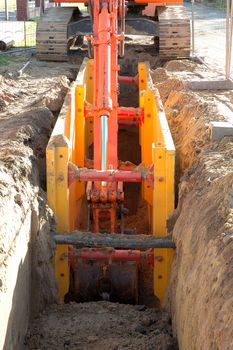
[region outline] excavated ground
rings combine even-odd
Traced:
[[[233,91],[192,91],[186,88],[185,80],[216,78],[206,67],[190,61],[172,61],[157,69],[160,62],[150,47],[145,54],[145,46],[139,41],[137,46],[132,44],[127,48],[126,71],[132,62],[150,60],[154,82],[160,92],[177,149],[176,176],[177,208],[169,220],[169,230],[173,235],[177,247],[172,268],[171,278],[165,305],[167,312],[162,312],[158,309],[109,303],[105,302],[61,305],[56,303],[56,289],[52,268],[53,247],[49,238],[50,227],[53,223],[52,213],[47,207],[45,193],[45,147],[69,84],[69,80],[74,78],[75,68],[69,64],[41,63],[34,59],[23,77],[17,77],[17,70],[28,60],[24,55],[0,71],[2,75],[0,88],[1,110],[0,128],[3,136],[0,145],[0,221],[0,262],[0,307],[2,311],[0,317],[0,348],[8,350],[23,349],[134,349],[176,349],[176,336],[181,350],[233,350],[233,262],[232,258],[233,244],[233,217],[232,190],[233,184],[232,163],[233,138],[229,137],[215,142],[211,141],[209,121],[233,121]],[[136,225],[136,219],[144,210],[143,203],[138,206],[138,213],[127,220],[130,226]],[[29,323],[29,316],[36,316],[35,321]],[[24,334],[29,324],[29,329],[23,345]]]
[[[56,301],[57,293],[53,272],[52,261],[54,248],[49,238],[50,226],[53,222],[52,214],[47,205],[45,191],[45,149],[57,116],[59,112],[71,80],[75,77],[74,73],[67,64],[55,65],[45,65],[37,62],[33,59],[26,73],[20,76],[18,72],[30,57],[24,54],[13,57],[9,65],[0,67],[0,130],[1,134],[0,147],[0,284],[0,349],[13,350],[21,348],[29,322],[29,317],[35,315],[50,303]]]
[[[165,350],[173,350],[177,349],[176,340],[172,337],[168,314],[162,313],[157,309],[152,308],[148,309],[142,305],[135,306],[106,302],[91,302],[80,304],[72,303],[64,305],[54,305],[46,310],[36,322],[34,322],[28,333],[25,341],[26,345],[25,349],[40,349],[61,350],[65,349],[74,350],[78,349],[89,350],[114,350],[129,349],[148,350],[152,349]]]

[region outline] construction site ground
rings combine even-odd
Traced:
[[[190,60],[160,62],[152,47],[139,40],[135,43],[129,38],[125,57],[131,62],[150,61],[154,85],[159,89],[176,147],[176,210],[169,219],[168,226],[177,247],[173,262],[169,287],[163,310],[144,297],[143,305],[125,305],[102,302],[60,304],[57,300],[57,290],[53,272],[54,245],[50,238],[50,230],[54,225],[53,215],[46,203],[45,148],[69,86],[76,75],[85,53],[80,54],[76,63],[65,63],[39,62],[28,53],[21,53],[9,60],[7,65],[0,67],[0,129],[1,133],[0,150],[0,350],[90,349],[105,350],[109,349],[214,350],[233,350],[233,262],[232,258],[233,244],[233,137],[226,137],[218,141],[212,141],[209,123],[213,121],[233,121],[233,90],[217,91],[213,90],[193,91],[191,86],[187,87],[187,81],[220,78],[205,66]],[[30,64],[21,76],[18,72],[29,59]]]

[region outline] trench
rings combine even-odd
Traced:
[[[83,349],[99,349],[144,348],[152,349],[155,344],[164,350],[177,349],[176,339],[172,336],[171,329],[171,322],[169,314],[160,310],[158,301],[153,294],[153,268],[146,262],[139,263],[139,305],[115,304],[103,301],[97,302],[79,303],[75,304],[71,301],[60,307],[55,305],[46,308],[43,312],[41,316],[49,317],[52,323],[47,329],[49,336],[49,340],[40,325],[36,322],[32,324],[25,339],[25,349],[32,349],[35,347],[55,349],[72,348],[72,346],[78,345]],[[146,203],[141,200],[141,186],[138,184],[125,184],[124,190],[126,199],[125,206],[128,212],[125,218],[125,229],[135,229],[137,233],[149,234],[148,212]],[[118,158],[122,161],[128,161],[138,165],[141,161],[141,151],[139,143],[139,128],[136,126],[120,126],[118,137]],[[120,90],[119,103],[123,106],[131,106],[136,107],[138,104],[138,93],[137,88],[133,88],[127,84],[125,86],[121,85]],[[68,328],[76,329],[77,338],[73,332],[71,338]],[[87,326],[86,313],[90,315],[89,326]],[[50,332],[54,333],[56,328],[57,339],[54,339]],[[82,332],[86,338],[85,342],[80,335]],[[96,329],[99,322],[103,329]],[[62,331],[60,327],[65,322],[66,325]],[[96,321],[98,314],[103,315]],[[68,313],[71,320],[67,321]],[[110,316],[110,323],[106,322]],[[45,325],[48,321],[42,321]],[[72,327],[70,322],[72,320]]]
[[[100,321],[104,324],[111,308],[108,304],[98,304],[86,303],[75,306],[70,303],[60,310],[55,307],[51,310],[47,308],[56,300],[56,289],[52,272],[52,250],[49,234],[51,218],[45,206],[46,201],[39,199],[39,216],[35,209],[32,214],[31,228],[31,250],[27,259],[27,269],[32,261],[32,281],[27,277],[31,295],[27,298],[33,300],[27,314],[33,316],[42,310],[45,315],[51,315],[56,318],[56,314],[63,317],[67,317],[67,313],[71,313],[70,318],[76,312],[84,317],[83,327],[86,327],[85,315],[82,311],[89,312],[91,308],[98,313],[105,315],[104,319]],[[113,312],[129,313],[132,320],[127,323],[124,319],[119,322],[127,325],[131,329],[131,334],[127,334],[121,346],[129,348],[134,345],[131,338],[136,337],[136,348],[140,348],[148,336],[148,332],[151,336],[148,342],[148,349],[153,344],[162,344],[162,349],[176,349],[176,341],[172,336],[171,332],[170,317],[159,310],[157,301],[153,294],[153,268],[146,263],[139,263],[139,307],[123,305],[118,305],[119,311],[113,308]],[[129,212],[125,218],[125,228],[134,229],[139,233],[148,233],[149,229],[147,213],[147,204],[142,202],[140,184],[125,184],[125,206]],[[119,130],[118,145],[119,160],[124,161],[129,161],[135,164],[140,164],[139,128],[135,126],[121,126]],[[43,146],[36,150],[31,139],[23,143],[34,150],[34,154],[38,160],[36,177],[42,191],[46,189],[45,180],[45,145],[59,112],[57,110],[50,121],[51,129],[46,131],[46,136]],[[38,347],[54,349],[59,344],[54,340],[48,344],[44,343],[43,335],[37,325],[30,329],[25,341],[24,349],[32,349]],[[119,97],[120,105],[137,107],[138,103],[138,92],[136,87],[132,89],[132,85],[122,84],[120,88],[121,93]],[[17,339],[11,330],[5,345],[5,349],[14,348],[16,343],[22,343],[21,334],[25,332],[19,329]],[[70,343],[73,344],[73,340],[68,340],[67,329],[69,324],[72,329],[74,325],[67,320],[67,326],[61,340],[60,348],[70,348]],[[119,342],[111,337],[107,345],[103,344],[96,346],[103,349],[115,348]],[[96,348],[95,342],[91,340],[80,344],[84,348]],[[135,68],[128,59],[124,67],[128,75],[130,67],[134,67],[132,75],[136,73]],[[38,221],[46,219],[48,222],[38,232]],[[92,332],[96,332],[94,325],[91,325]],[[109,328],[108,333],[112,334],[113,328]],[[155,332],[159,323],[159,332]],[[41,275],[38,279],[37,270]],[[17,278],[21,279],[21,272]],[[13,315],[17,326],[17,319]],[[54,330],[58,331],[53,323]],[[121,326],[118,331],[122,333]],[[11,313],[14,315],[17,309]],[[60,324],[57,319],[59,329]],[[62,99],[59,104],[62,105]],[[92,314],[94,323],[94,315]]]
[[[232,238],[232,194],[233,178],[231,173],[233,144],[231,137],[216,143],[211,143],[206,122],[217,116],[215,112],[192,93],[165,79],[156,84],[160,91],[177,150],[177,174],[176,178],[177,196],[176,210],[169,219],[168,225],[177,247],[172,266],[171,277],[165,304],[166,311],[161,311],[151,292],[151,270],[146,266],[140,266],[139,285],[139,305],[124,305],[116,303],[100,302],[58,304],[56,298],[56,286],[53,273],[53,261],[54,247],[50,239],[50,231],[54,226],[52,214],[48,209],[44,192],[45,156],[45,147],[54,123],[54,116],[45,111],[36,117],[35,111],[22,119],[19,129],[22,135],[23,126],[31,120],[32,132],[23,136],[25,148],[19,155],[18,168],[25,172],[25,167],[21,167],[20,158],[29,159],[26,177],[14,175],[18,188],[15,194],[22,192],[21,197],[17,196],[13,207],[19,218],[25,216],[26,202],[36,194],[31,189],[40,188],[35,200],[28,211],[27,222],[17,239],[26,233],[28,241],[23,243],[25,250],[25,258],[15,252],[16,259],[8,270],[17,278],[13,295],[7,294],[14,301],[10,314],[3,319],[8,328],[5,334],[3,328],[1,337],[5,339],[3,350],[68,349],[99,349],[103,350],[140,349],[151,349],[171,350],[178,349],[176,338],[177,336],[180,350],[227,350],[231,349],[232,331]],[[137,228],[139,233],[144,233],[148,226],[144,203],[140,202],[140,185],[130,185],[125,188],[126,198],[130,199],[125,205],[130,210],[125,225],[131,228]],[[138,142],[138,128],[122,126],[119,133],[119,158],[123,161],[130,161],[136,164],[140,163],[140,148]],[[121,103],[125,105],[137,104],[137,94],[127,93],[127,88],[122,87],[123,95]],[[41,134],[45,137],[41,147]],[[8,129],[12,130],[12,124],[8,124]],[[13,206],[10,199],[8,208]],[[20,266],[17,270],[13,266]],[[129,143],[134,145],[128,148]]]

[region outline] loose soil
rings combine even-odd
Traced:
[[[73,350],[77,349],[90,350],[113,350],[130,349],[147,350],[151,349],[172,350],[178,349],[177,347],[176,340],[172,337],[168,314],[152,308],[148,309],[143,305],[136,306],[105,302],[91,302],[80,304],[72,303],[65,305],[55,305],[45,310],[39,319],[34,321],[29,331],[25,341],[25,350],[45,349],[56,350],[61,350],[66,349]]]
[[[223,349],[229,350],[233,348],[233,296],[232,292],[233,282],[233,266],[232,253],[233,249],[232,202],[232,190],[233,186],[232,169],[232,137],[226,137],[219,141],[211,141],[210,121],[224,121],[233,122],[232,103],[233,91],[201,91],[193,92],[186,89],[184,81],[192,79],[217,79],[216,73],[210,72],[203,66],[187,61],[173,61],[166,64],[168,76],[156,84],[162,95],[166,113],[176,146],[177,155],[176,164],[177,168],[178,200],[177,208],[169,220],[169,228],[177,247],[173,262],[166,306],[171,315],[174,334],[178,335],[179,349]]]
[[[83,58],[75,66],[67,63],[41,63],[30,57],[31,62],[23,77],[17,77],[17,72],[29,58],[24,56],[0,70],[2,77],[0,83],[1,114],[0,129],[3,135],[0,146],[0,201],[1,221],[0,239],[1,243],[0,292],[0,303],[1,309],[5,302],[13,299],[13,307],[5,308],[0,319],[1,339],[0,348],[8,350],[20,349],[27,326],[30,326],[22,349],[98,349],[177,349],[176,336],[181,350],[232,350],[233,308],[233,266],[232,253],[233,247],[232,190],[233,186],[232,167],[233,138],[229,137],[217,142],[211,141],[209,121],[232,121],[233,91],[189,91],[184,82],[191,79],[217,78],[216,73],[210,71],[204,66],[186,60],[161,63],[150,48],[145,54],[145,46],[139,41],[137,46],[129,41],[124,66],[126,71],[135,56],[135,61],[150,61],[155,86],[159,89],[177,150],[176,175],[177,208],[168,223],[169,231],[173,236],[177,247],[173,262],[170,283],[165,304],[167,312],[145,306],[120,305],[106,302],[75,304],[58,304],[52,266],[54,247],[49,238],[50,227],[54,225],[52,214],[47,206],[45,192],[45,147],[70,83]],[[32,280],[27,279],[27,288],[29,296],[25,297],[22,281],[19,294],[16,281],[10,280],[11,266],[24,266],[25,258],[20,258],[12,264],[11,258],[19,255],[17,248],[21,237],[26,237],[25,247],[31,247],[26,269],[31,268]],[[135,224],[141,233],[148,223],[142,220],[143,225],[137,225],[138,218],[145,217],[145,205],[139,201],[136,209],[132,207],[126,223],[133,228]],[[21,301],[31,297],[31,301],[26,306]],[[29,323],[29,315],[37,317]],[[30,217],[24,225],[27,212]],[[150,272],[145,281],[151,280]],[[147,294],[146,287],[142,294]],[[21,226],[27,230],[21,231]]]
[[[20,349],[28,326],[29,318],[37,314],[47,305],[57,301],[57,289],[54,277],[52,260],[54,253],[54,247],[50,238],[50,229],[54,222],[52,211],[48,208],[45,192],[46,187],[45,158],[45,149],[56,119],[70,84],[70,80],[74,74],[67,65],[49,67],[42,65],[34,59],[25,54],[21,54],[7,66],[0,67],[0,129],[1,133],[0,148],[0,269],[0,349],[12,350]],[[19,77],[18,71],[30,58],[31,62],[26,73]]]

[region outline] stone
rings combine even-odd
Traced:
[[[210,125],[211,133],[211,139],[212,141],[221,140],[223,137],[228,136],[233,136],[233,124],[232,124],[228,122],[210,122],[209,127]]]

